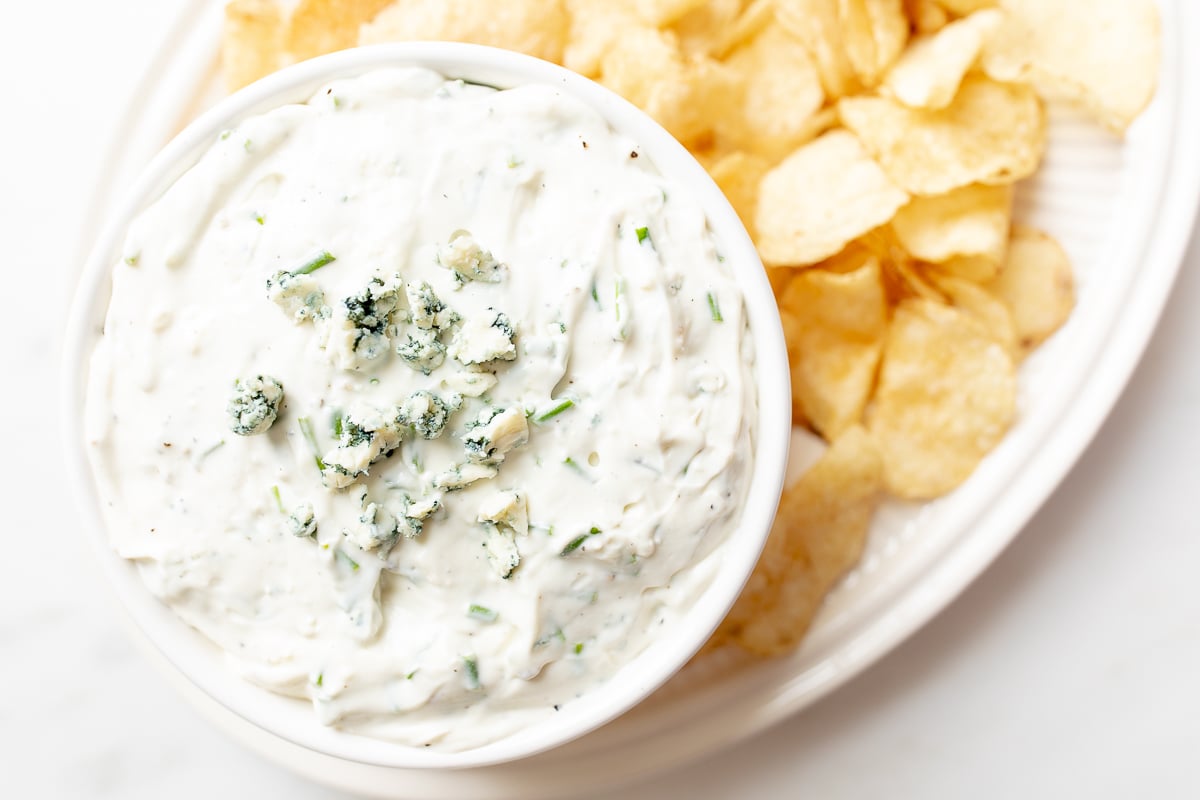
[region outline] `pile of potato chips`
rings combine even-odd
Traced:
[[[759,566],[718,637],[763,655],[785,652],[800,641],[825,595],[859,558],[875,507],[885,492],[906,499],[934,499],[961,484],[1005,434],[1015,416],[1016,365],[1064,322],[1074,306],[1072,270],[1065,253],[1049,235],[1012,223],[1013,184],[1037,171],[1047,139],[1043,98],[1071,100],[1119,135],[1147,105],[1156,87],[1160,25],[1153,0],[389,0],[232,0],[227,7],[223,63],[232,89],[293,61],[360,44],[412,40],[464,41],[512,49],[555,62],[595,79],[646,110],[694,153],[725,192],[754,238],[779,301],[791,362],[794,420],[830,442],[824,457],[784,493],[776,525]]]

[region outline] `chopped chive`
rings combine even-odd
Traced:
[[[325,465],[320,454],[320,449],[316,439],[314,430],[310,419],[306,417],[300,417],[297,421],[298,426],[309,445],[319,470],[325,470]]]
[[[214,452],[225,444],[225,440],[221,439],[210,447],[199,454],[199,460],[202,460]]]
[[[412,680],[419,670],[420,669],[414,669],[405,676],[407,680]]]
[[[566,642],[565,636],[561,628],[557,628],[553,633],[551,637],[563,642]]]
[[[260,213],[255,215],[255,220],[260,226],[265,224],[265,217]]]
[[[136,266],[140,257],[140,254],[132,254],[134,255],[127,256],[124,260],[125,263],[130,266]]]
[[[315,685],[319,687],[323,685],[323,673],[319,673],[315,681]]]
[[[339,409],[333,411],[332,420],[332,432],[335,437],[341,437],[343,432],[344,413]]]
[[[593,279],[591,286],[591,296],[597,308],[597,309],[601,309],[599,297],[596,284]]]
[[[712,292],[708,292],[707,298],[712,320],[716,322],[723,322],[723,320],[716,297]]]
[[[506,164],[509,169],[513,169],[523,164],[523,160],[519,159],[514,155],[510,155],[507,160]]]
[[[562,556],[567,556],[579,548],[588,539],[588,534],[584,534],[577,537],[567,544],[562,550],[559,555]]]
[[[374,385],[378,385],[380,382],[378,378],[377,377],[373,377],[369,379],[369,384]]]
[[[336,96],[332,96],[332,103],[335,109],[340,107],[342,102],[340,97]]]
[[[285,509],[282,502],[279,488],[276,484],[271,487],[272,494],[275,500],[278,509],[281,513],[285,513]]]
[[[569,468],[573,469],[581,475],[587,476],[582,467],[569,456],[564,459],[563,464]]]
[[[498,617],[497,612],[484,606],[476,604],[471,604],[468,609],[467,615],[472,618],[482,622],[490,623],[496,621]]]
[[[327,251],[323,250],[314,258],[297,269],[293,271],[292,275],[300,275],[309,274],[336,260],[336,257]]]
[[[222,131],[219,135],[219,140],[223,141],[229,138],[232,133],[232,129],[227,129]]]
[[[574,406],[574,402],[569,398],[565,398],[552,408],[540,415],[536,417],[535,422],[543,422],[551,419]]]
[[[474,656],[468,656],[463,658],[463,662],[465,670],[465,677],[468,688],[472,689],[476,689],[480,688],[480,684],[477,661]]]
[[[620,277],[617,277],[614,281],[614,306],[616,321],[620,323],[621,317],[621,308],[620,299],[622,287],[622,282]]]
[[[577,655],[582,653],[584,645],[582,642],[574,644],[574,653]]]
[[[245,151],[249,152],[253,145],[252,140],[246,139],[243,144],[243,147]]]
[[[638,242],[640,244],[651,238],[647,227],[641,227],[636,229],[636,233]]]
[[[596,535],[602,532],[598,527],[594,526],[590,528],[589,533],[591,535]]]
[[[340,548],[335,551],[336,557],[346,563],[352,570],[357,571],[359,568],[359,564],[355,561]]]

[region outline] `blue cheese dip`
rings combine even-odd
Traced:
[[[590,108],[546,85],[498,91],[418,69],[391,69],[331,83],[308,101],[250,118],[222,135],[190,170],[132,223],[114,277],[106,323],[92,362],[86,407],[88,445],[112,546],[137,565],[149,590],[225,653],[231,668],[260,687],[310,701],[322,724],[411,745],[463,750],[491,742],[558,712],[612,677],[680,620],[709,585],[741,516],[751,472],[757,408],[754,359],[742,298],[698,205]]]

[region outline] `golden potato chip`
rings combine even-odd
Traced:
[[[783,492],[776,520],[758,563],[743,592],[716,635],[735,642],[748,651],[763,656],[778,655],[793,649],[805,634],[824,597],[861,556],[873,514],[880,499],[881,461],[870,436],[856,425],[834,441],[818,462]]]
[[[1031,89],[1018,85],[1001,84],[983,77],[968,76],[963,82],[953,103],[941,111],[910,110],[892,99],[877,97],[856,97],[839,100],[838,111],[843,123],[853,131],[896,183],[915,195],[939,195],[971,183],[1006,184],[1031,174],[1039,164],[1045,141],[1045,120],[1041,102]]]
[[[639,0],[634,5],[634,9],[644,21],[655,27],[663,27],[671,25],[687,14],[706,4],[707,0]]]
[[[997,80],[1030,82],[1049,95],[1070,99],[1084,107],[1109,129],[1121,134],[1149,103],[1156,88],[1160,50],[1160,25],[1156,4],[1150,0],[1003,0],[1004,21],[988,40],[983,55],[984,70]]]
[[[768,161],[761,156],[740,151],[736,151],[722,157],[709,168],[710,174],[729,200],[749,232],[754,235],[754,223],[760,182],[770,166]]]
[[[919,298],[903,301],[895,310],[885,346],[876,395],[867,412],[867,425],[879,446],[883,461],[885,485],[892,494],[909,499],[925,499],[939,496],[959,486],[1006,433],[1015,413],[1016,377],[1012,358],[964,311]]]
[[[973,184],[936,196],[915,198],[897,212],[891,224],[898,241],[905,250],[917,259],[930,262],[945,262],[956,256],[978,256],[998,264],[1003,263],[1008,244],[1013,192],[1011,186],[992,186]]]
[[[914,31],[918,34],[931,34],[937,32],[949,22],[949,16],[945,9],[934,0],[905,0],[905,10]]]
[[[999,273],[1003,262],[998,262],[986,257],[976,256],[957,256],[942,262],[929,265],[930,271],[954,277],[959,277],[977,283],[986,283],[994,279]]]
[[[283,38],[284,21],[280,7],[275,0],[233,0],[225,6],[222,43],[222,67],[226,85],[232,92],[278,69],[286,63]]]
[[[565,0],[569,23],[566,43],[563,50],[562,64],[571,70],[592,78],[599,76],[601,62],[605,53],[627,32],[648,27],[636,13],[627,0]]]
[[[718,61],[701,57],[684,58],[673,34],[655,29],[628,30],[602,57],[600,82],[646,111],[685,145],[694,143],[712,130],[717,115],[713,109],[727,109],[736,95],[736,77]]]
[[[998,10],[982,11],[948,25],[933,35],[916,38],[887,74],[883,83],[885,92],[908,107],[935,110],[944,108],[952,102],[964,77],[978,59],[988,32],[1000,24],[1003,15]]]
[[[760,253],[765,263],[772,266],[811,264],[838,253],[850,241],[887,222],[908,199],[908,195],[891,181],[875,161],[869,157],[856,137],[843,130],[834,130],[803,146],[763,177],[755,221]]]
[[[563,56],[568,24],[566,9],[562,0],[506,0],[502,4],[486,0],[395,0],[371,22],[362,26],[359,40],[360,44],[415,40],[444,40],[489,45],[516,51],[551,61],[559,61]]]
[[[778,160],[813,137],[814,115],[823,106],[824,95],[819,76],[806,49],[797,41],[776,26],[766,28],[731,54],[725,62],[740,87],[741,108],[718,116],[716,129],[719,136],[728,141],[735,147],[748,149],[772,160]]]
[[[1069,258],[1058,242],[1044,232],[1018,224],[1013,230],[1007,261],[996,279],[985,287],[1008,306],[1012,314],[1018,347],[1025,356],[1051,335],[1067,320],[1074,306],[1074,281]]]
[[[860,267],[852,271],[839,273],[816,269],[804,270],[789,282],[780,300],[780,309],[788,345],[793,397],[817,432],[831,441],[860,420],[873,385],[887,324],[887,311],[879,261],[868,255]]]
[[[919,298],[939,303],[947,303],[947,298],[934,283],[930,281],[910,258],[902,257],[883,260],[882,265],[883,280],[886,293],[890,303],[894,304],[909,298]]]
[[[862,85],[869,88],[876,86],[902,52],[909,37],[910,27],[903,8],[903,0],[839,0],[843,30],[845,37],[847,53]]]
[[[992,339],[1002,346],[1014,360],[1020,357],[1012,314],[1004,302],[976,283],[959,277],[936,272],[929,272],[929,279],[955,306],[966,312],[980,324]]]
[[[818,70],[826,96],[835,99],[854,93],[862,87],[841,37],[842,26],[838,6],[839,0],[776,0],[775,13],[779,24],[807,48]]]
[[[358,40],[359,26],[374,18],[379,12],[390,4],[393,0],[299,0],[291,14],[285,35],[284,47],[297,61],[354,46]]]
[[[735,29],[742,25],[741,18],[745,16],[741,8],[741,0],[710,0],[695,6],[672,23],[670,29],[678,39],[681,50],[686,54],[707,56],[717,58],[721,57],[733,46],[742,40],[732,41],[738,35]],[[757,31],[751,31],[741,37],[746,38]]]
[[[937,2],[947,10],[958,16],[964,16],[983,9],[994,7],[998,4],[999,0],[937,0]]]

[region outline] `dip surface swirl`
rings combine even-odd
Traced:
[[[86,405],[88,447],[113,548],[136,563],[149,590],[220,648],[241,676],[272,691],[311,700],[321,722],[375,737],[454,750],[480,746],[542,719],[606,681],[663,635],[708,588],[743,509],[751,472],[757,411],[754,359],[742,298],[698,204],[589,107],[545,85],[498,91],[418,69],[390,69],[328,84],[304,105],[286,105],[227,130],[186,174],[132,223],[114,281],[105,327],[92,361]],[[397,427],[389,443],[363,456],[354,437],[375,418]],[[496,446],[507,418],[526,432]]]

